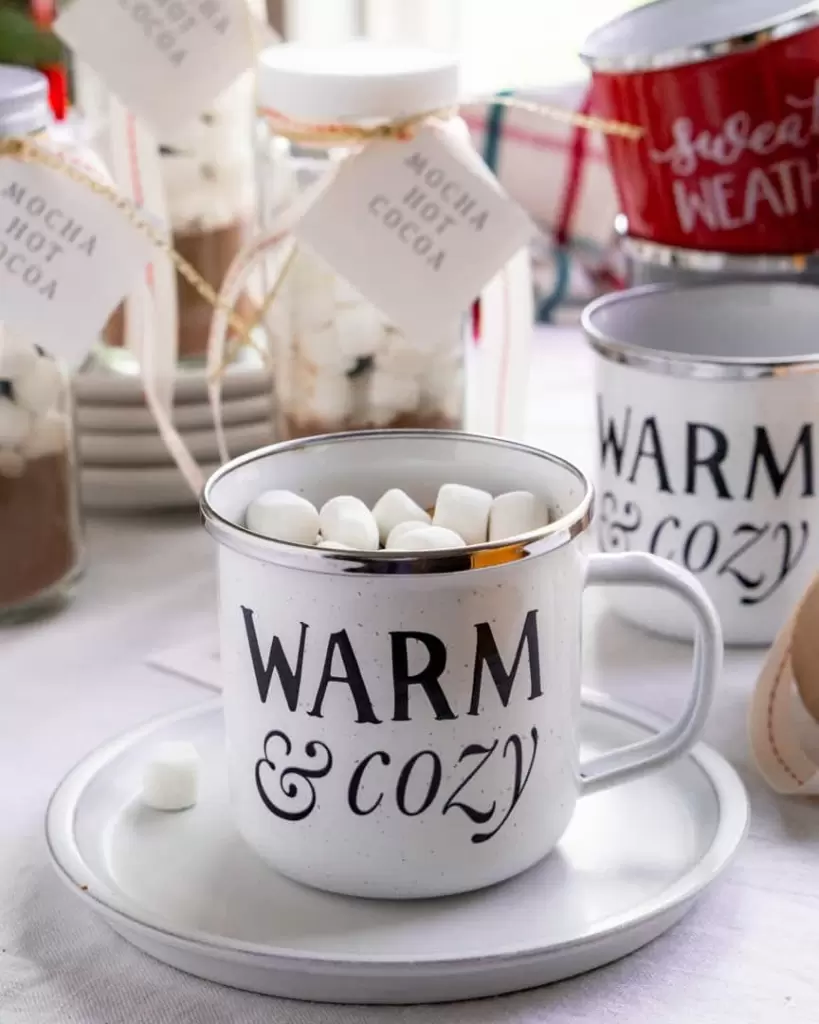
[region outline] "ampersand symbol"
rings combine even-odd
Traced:
[[[289,758],[293,750],[291,741],[285,733],[279,730],[273,730],[266,735],[264,743],[264,756],[257,761],[255,768],[256,786],[262,801],[270,812],[287,821],[300,821],[309,816],[315,807],[317,800],[313,779],[323,778],[330,772],[333,762],[332,753],[323,742],[314,740],[307,742],[304,749],[306,757],[312,761],[321,757],[322,762],[316,766],[286,767],[282,770],[270,754],[277,742],[282,745],[284,758]],[[278,806],[269,795],[269,789],[276,790],[276,784],[287,806]]]

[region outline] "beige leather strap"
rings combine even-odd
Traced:
[[[792,652],[794,630],[800,611],[808,597],[819,585],[815,580],[805,597],[777,638],[768,655],[758,680],[752,701],[749,720],[751,746],[756,763],[763,777],[776,792],[782,794],[819,795],[819,725],[806,712],[799,695],[793,671]]]

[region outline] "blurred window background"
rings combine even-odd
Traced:
[[[517,0],[340,0],[268,0],[272,22],[289,38],[316,43],[333,43],[360,34],[385,42],[418,44],[459,51],[463,58],[465,86],[470,92],[489,91],[503,88],[549,85],[577,78],[583,71],[576,54],[585,36],[597,25],[636,5],[638,0]]]

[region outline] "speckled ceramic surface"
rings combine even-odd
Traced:
[[[743,836],[749,809],[739,778],[723,759],[702,744],[686,757],[648,778],[582,799],[570,826],[553,855],[512,881],[465,896],[415,901],[376,901],[330,895],[290,881],[270,868],[242,842],[231,823],[225,767],[224,726],[218,701],[146,725],[90,754],[63,782],[52,799],[47,818],[48,841],[58,870],[71,889],[125,938],[158,959],[190,973],[231,986],[288,997],[334,1002],[413,1003],[480,997],[544,984],[596,967],[630,953],[674,924],[729,862]],[[193,741],[203,760],[201,796],[196,808],[175,815],[149,811],[138,803],[141,770],[156,744],[173,738]],[[654,736],[663,723],[597,695],[585,700],[579,719],[583,758]]]

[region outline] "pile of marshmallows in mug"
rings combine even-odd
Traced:
[[[471,545],[510,539],[530,532],[548,524],[550,516],[545,503],[530,492],[514,491],[494,497],[486,491],[458,484],[444,484],[440,489],[431,515],[401,489],[389,489],[370,510],[360,498],[345,495],[332,498],[318,510],[310,501],[288,490],[273,490],[263,493],[248,506],[245,519],[247,528],[255,533],[279,541],[342,551],[376,551],[382,547],[397,552],[457,549]],[[198,789],[199,757],[193,744],[179,741],[162,744],[148,763],[143,776],[142,803],[159,811],[180,811],[196,803]]]
[[[434,508],[429,513],[401,489],[389,489],[370,510],[361,499],[348,495],[337,496],[326,502],[319,510],[306,498],[286,490],[269,490],[251,502],[246,512],[245,526],[254,533],[274,540],[341,551],[376,551],[382,548],[398,552],[445,550],[510,539],[530,532],[548,524],[549,514],[545,504],[529,491],[514,491],[493,497],[488,491],[450,482],[440,488]]]

